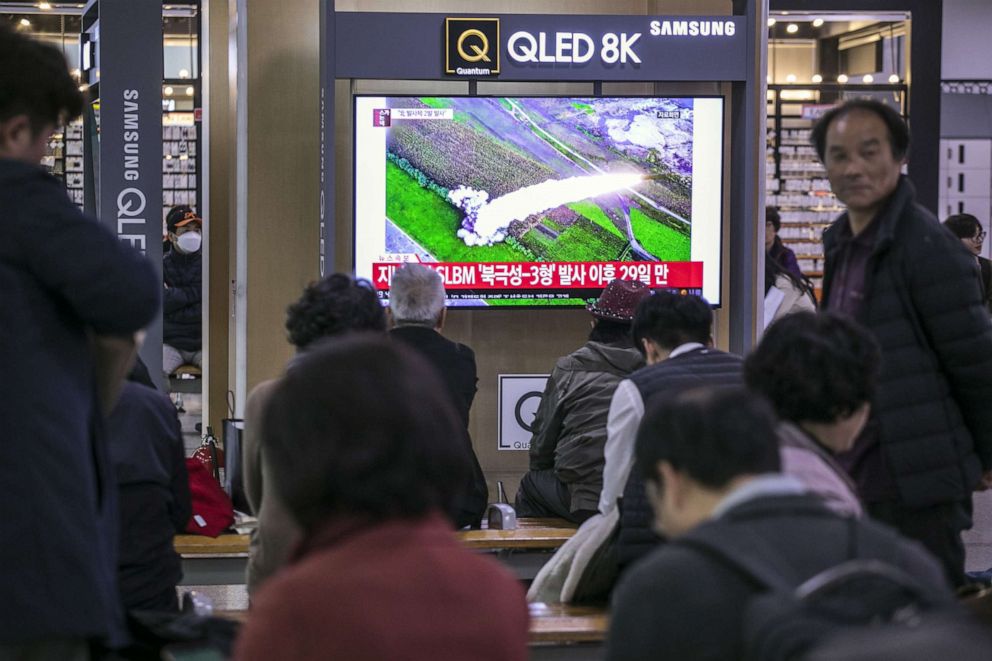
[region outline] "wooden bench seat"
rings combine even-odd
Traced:
[[[577,659],[587,656],[581,652],[589,652],[588,658],[597,658],[606,637],[609,620],[607,611],[594,607],[536,603],[530,605],[529,642],[532,648],[532,658],[540,658],[542,650],[551,650],[566,647],[570,649],[569,659]],[[248,619],[248,612],[240,608],[225,608],[218,604],[217,616],[243,623]]]
[[[552,553],[574,535],[577,526],[561,519],[519,519],[517,530],[463,530],[456,533],[466,548],[482,553],[494,554],[523,581],[533,579]],[[175,549],[182,556],[184,572],[183,584],[213,585],[234,583],[243,579],[248,555],[249,535],[223,534],[216,538],[193,535],[176,535],[174,543]]]

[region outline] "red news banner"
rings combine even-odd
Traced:
[[[614,279],[639,280],[653,288],[676,288],[697,289],[703,287],[703,262],[513,262],[509,263],[421,263],[425,266],[435,269],[441,276],[447,289],[601,289]],[[373,266],[373,281],[377,290],[388,290],[393,272],[404,264],[376,262]]]

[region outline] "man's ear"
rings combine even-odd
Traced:
[[[647,338],[641,338],[642,345],[647,364],[651,365],[655,364],[662,361],[664,355],[656,343]]]
[[[387,320],[387,327],[392,329],[395,325],[395,320],[391,308],[387,306],[385,311]]]
[[[435,330],[439,332],[442,331],[446,321],[447,308],[446,307],[441,310],[435,326]]]
[[[670,463],[666,461],[659,461],[656,465],[656,469],[660,475],[662,490],[661,496],[669,505],[669,507],[678,508],[682,506],[684,499],[684,481],[682,475],[674,469]]]
[[[0,122],[0,150],[5,151],[16,151],[20,146],[31,142],[33,135],[32,127],[28,115],[24,114],[19,114]]]

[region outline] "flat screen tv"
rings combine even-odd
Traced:
[[[703,294],[714,306],[720,303],[721,220],[723,179],[723,99],[718,97],[621,97],[617,98],[356,96],[354,100],[354,254],[356,275],[370,280],[385,301],[392,272],[405,262],[421,262],[437,269],[443,278],[451,306],[578,306],[595,296],[614,278],[637,278],[652,287]]]

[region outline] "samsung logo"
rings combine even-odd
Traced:
[[[696,37],[721,36],[732,37],[736,32],[735,22],[729,20],[655,20],[650,22],[650,35],[655,36],[681,36]]]

